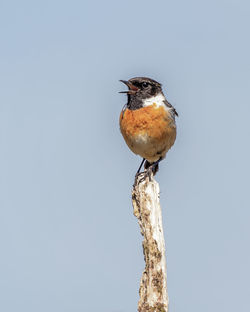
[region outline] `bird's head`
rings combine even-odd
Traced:
[[[148,99],[157,96],[158,94],[162,94],[162,91],[161,84],[154,80],[150,78],[144,77],[136,77],[128,80],[129,81],[123,80],[119,80],[123,83],[128,87],[128,91],[122,91],[119,93],[125,93],[128,97],[128,101],[127,106],[131,109],[137,109],[143,106],[144,99]]]
[[[146,77],[137,77],[127,80],[129,81],[123,80],[119,80],[128,86],[129,90],[125,91],[121,91],[120,93],[124,93],[144,99],[149,97],[156,96],[157,94],[162,92],[161,85],[161,84],[154,80]]]

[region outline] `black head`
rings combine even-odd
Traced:
[[[123,80],[119,80],[128,86],[129,90],[120,92],[121,93],[126,93],[128,96],[128,102],[127,104],[128,108],[134,110],[139,108],[143,106],[143,100],[157,95],[157,94],[162,93],[161,84],[154,80],[146,77],[134,77],[136,78],[132,78],[127,81]]]

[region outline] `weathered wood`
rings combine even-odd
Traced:
[[[134,210],[134,214],[137,218],[140,226],[141,232],[144,238],[142,245],[143,245],[143,249],[145,262],[145,268],[141,278],[139,294],[140,298],[138,304],[138,312],[167,312],[169,299],[168,298],[166,278],[166,269],[165,246],[162,222],[162,216],[159,198],[159,185],[152,176],[140,182],[142,175],[136,177],[132,192],[132,201]]]

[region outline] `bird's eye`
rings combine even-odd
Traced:
[[[143,88],[147,88],[149,84],[147,82],[143,82],[142,85]]]

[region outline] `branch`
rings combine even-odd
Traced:
[[[141,278],[139,294],[140,298],[138,304],[138,312],[168,312],[168,298],[166,278],[166,269],[165,246],[162,223],[162,217],[159,196],[159,185],[152,176],[141,182],[142,174],[136,177],[132,192],[132,201],[134,210],[134,214],[137,218],[140,226],[141,232],[144,238],[142,245],[144,254],[145,268]]]

